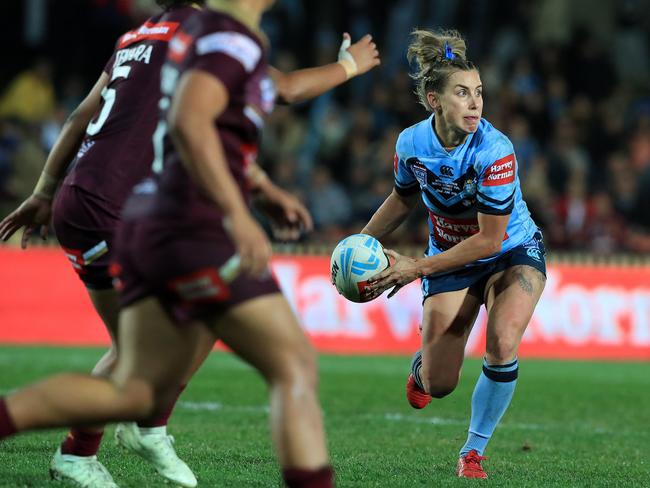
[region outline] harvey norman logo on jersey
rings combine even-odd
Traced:
[[[481,183],[484,186],[498,186],[512,183],[515,179],[516,161],[513,153],[494,162],[484,173]]]
[[[156,23],[146,22],[137,29],[127,32],[119,39],[118,44],[119,49],[123,48],[131,44],[145,39],[152,40],[168,41],[171,39],[178,28],[179,24],[178,22],[164,22]]]

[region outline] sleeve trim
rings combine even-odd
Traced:
[[[502,200],[498,200],[490,197],[486,195],[480,191],[477,191],[477,196],[486,201],[497,205],[502,205],[506,203],[514,197],[516,191],[516,187],[508,197]]]
[[[396,193],[401,196],[410,196],[415,194],[419,192],[420,190],[419,184],[412,185],[405,187],[400,186],[396,183],[394,186]]]
[[[499,209],[487,206],[479,202],[478,201],[476,207],[478,212],[485,214],[492,215],[506,215],[511,214],[514,207],[514,200],[507,207],[503,209]]]

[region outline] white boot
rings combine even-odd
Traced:
[[[116,444],[136,453],[152,464],[157,472],[162,476],[172,482],[187,488],[193,488],[197,486],[197,480],[190,468],[177,455],[173,447],[174,438],[166,433],[154,433],[142,435],[136,423],[122,423],[117,425],[115,432]]]
[[[77,486],[85,488],[119,488],[108,471],[98,460],[96,456],[80,456],[65,454],[61,454],[61,449],[59,446],[51,462],[50,469],[50,474],[53,479],[75,483]]]

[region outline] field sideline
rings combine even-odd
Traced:
[[[520,369],[520,380],[511,406],[488,449],[485,464],[491,486],[525,487],[568,486],[638,487],[650,485],[650,363],[611,363],[523,360]],[[459,387],[452,395],[419,411],[412,410],[405,401],[404,386],[410,358],[403,357],[373,357],[323,356],[320,361],[321,397],[339,487],[369,487],[464,486],[481,483],[454,478],[456,455],[466,436],[471,392],[481,367],[478,360],[468,360]],[[254,371],[227,353],[213,353],[182,397],[168,430],[176,437],[176,449],[194,470],[202,487],[273,487],[282,486],[269,444],[266,390]],[[5,391],[53,372],[63,370],[89,371],[102,349],[14,347],[1,346],[0,351],[0,390]],[[25,435],[0,444],[0,487],[63,487],[68,485],[49,481],[47,470],[52,453],[62,438],[64,430]],[[165,486],[159,477],[139,459],[115,448],[110,428],[99,456],[122,488]]]

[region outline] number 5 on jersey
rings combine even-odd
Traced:
[[[104,104],[96,121],[90,123],[87,128],[86,132],[88,136],[93,136],[99,133],[102,127],[108,118],[111,110],[115,102],[116,96],[116,89],[107,87],[103,88],[101,95],[104,101]],[[131,68],[130,66],[119,66],[112,69],[112,76],[109,85],[118,78],[128,78]]]

